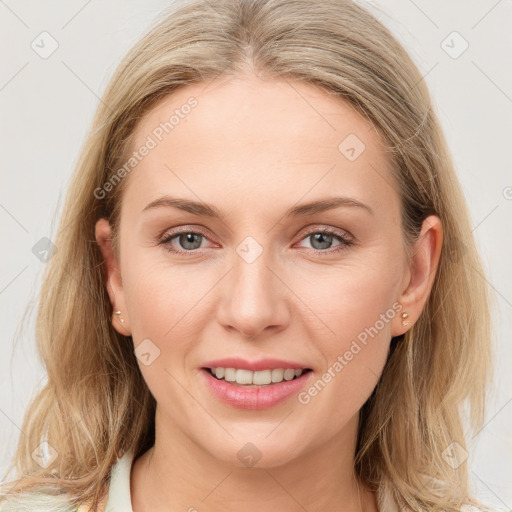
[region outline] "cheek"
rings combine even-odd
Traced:
[[[387,277],[383,278],[367,270],[359,272],[355,268],[339,274],[337,281],[325,279],[315,279],[315,288],[306,295],[306,290],[302,291],[304,300],[322,321],[313,315],[308,325],[309,337],[323,357],[325,363],[308,389],[299,397],[299,401],[312,417],[325,418],[326,436],[333,435],[358,412],[370,396],[378,381],[387,359],[390,343],[392,322],[397,314],[397,305],[394,301],[394,283]]]
[[[390,344],[392,323],[400,307],[396,300],[400,279],[400,269],[394,262],[393,252],[382,248],[367,252],[362,256],[323,268],[313,274],[305,268],[295,274],[294,280],[296,293],[313,313],[304,315],[309,336],[323,356],[324,362],[320,377],[325,373],[326,389],[321,392],[324,398],[317,402],[332,406],[342,400],[345,406],[333,413],[342,415],[358,410],[364,403],[374,388],[385,364]]]
[[[351,257],[345,260],[316,268],[301,265],[290,274],[289,279],[293,279],[293,288],[299,298],[307,305],[311,312],[308,316],[311,329],[314,323],[316,330],[328,343],[328,347],[340,347],[361,334],[360,338],[364,338],[365,329],[369,329],[376,325],[380,337],[386,338],[391,330],[390,318],[394,318],[397,293],[400,282],[400,270],[397,265],[392,263],[393,257],[390,252],[381,248]],[[383,323],[381,314],[386,316]]]
[[[126,258],[126,266],[123,270],[123,288],[130,313],[130,323],[135,344],[146,338],[154,339],[157,344],[163,347],[171,342],[175,350],[185,346],[197,339],[197,332],[201,329],[204,307],[208,292],[213,288],[218,277],[214,271],[205,269],[199,273],[197,265],[191,264],[173,264],[166,258],[163,248],[161,255],[158,248],[138,252],[134,251],[131,256]]]
[[[186,371],[191,365],[191,354],[196,347],[204,322],[205,315],[201,299],[213,285],[204,274],[193,270],[193,266],[174,265],[143,253],[138,256],[135,251],[132,256],[126,259],[126,266],[123,270],[123,287],[130,315],[130,322],[134,346],[141,372],[151,392],[159,403],[164,403],[167,412],[178,414],[181,410],[179,405],[184,401],[191,407],[195,406],[183,393],[181,385],[186,385],[187,379],[193,381],[194,376]],[[150,364],[145,364],[144,358],[140,356],[143,346],[148,348],[143,352],[149,352]]]

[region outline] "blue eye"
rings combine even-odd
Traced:
[[[312,249],[316,254],[331,253],[343,250],[354,244],[353,240],[336,230],[328,229],[318,229],[309,231],[301,240],[311,239]],[[178,232],[174,231],[167,234],[159,243],[159,245],[164,245],[167,251],[178,254],[191,255],[198,252],[197,249],[202,249],[202,242],[209,239],[203,233],[190,230],[182,230]],[[174,239],[178,241],[179,247],[172,243]],[[333,247],[331,246],[336,239],[339,243]]]
[[[180,234],[173,238],[177,238],[181,246],[187,251],[196,249],[200,248],[202,240],[202,235],[195,233],[189,232],[191,233],[186,233]]]
[[[201,248],[201,242],[207,238],[200,233],[198,233],[191,231],[185,231],[177,234],[170,234],[163,239],[160,243],[167,246],[170,252],[183,253],[195,252],[197,249]],[[176,249],[170,242],[176,238],[182,249]]]
[[[328,229],[319,230],[313,231],[306,235],[302,240],[310,239],[312,247],[315,252],[335,252],[344,249],[354,243],[347,237],[335,231]],[[332,251],[332,244],[334,240],[338,240],[339,244]]]

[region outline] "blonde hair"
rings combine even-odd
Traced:
[[[55,242],[58,249],[45,270],[36,329],[37,343],[49,380],[27,410],[13,465],[21,475],[10,493],[39,489],[67,496],[76,504],[90,502],[94,508],[104,494],[110,471],[119,454],[131,449],[137,457],[153,445],[155,402],[139,371],[131,339],[116,333],[111,323],[112,308],[106,291],[102,257],[95,239],[95,223],[101,216],[110,219],[116,251],[119,214],[126,179],[121,179],[103,198],[97,193],[127,160],[136,122],[166,95],[186,85],[252,69],[269,77],[304,81],[350,104],[377,128],[388,143],[397,191],[401,197],[404,240],[409,251],[427,215],[436,214],[442,219],[445,241],[430,297],[417,323],[404,335],[393,339],[382,377],[361,410],[355,465],[358,477],[373,490],[386,485],[400,507],[417,511],[456,511],[464,504],[480,504],[471,495],[466,461],[455,468],[444,459],[453,442],[466,449],[462,405],[470,404],[470,424],[475,433],[483,426],[487,386],[492,381],[492,344],[489,299],[483,268],[471,231],[470,217],[437,116],[423,78],[405,50],[373,14],[349,0],[190,0],[179,2],[124,58],[103,95],[72,179]],[[59,455],[47,468],[40,468],[30,454],[45,439]]]

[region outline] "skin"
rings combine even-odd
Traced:
[[[265,79],[250,74],[184,87],[163,100],[139,121],[131,150],[139,148],[155,128],[193,95],[199,103],[137,166],[127,178],[120,223],[120,259],[116,258],[111,248],[109,223],[103,218],[96,224],[96,237],[104,257],[111,303],[125,322],[112,318],[116,330],[133,338],[134,348],[149,337],[161,353],[150,365],[138,364],[157,403],[155,446],[134,462],[131,475],[131,493],[134,512],[174,510],[235,511],[285,510],[290,511],[377,511],[376,496],[356,483],[353,468],[359,411],[377,384],[387,358],[391,337],[404,333],[418,319],[431,289],[442,245],[442,224],[436,215],[426,219],[411,262],[407,260],[401,232],[399,195],[395,189],[383,140],[368,121],[342,101],[307,84]],[[397,313],[309,404],[300,404],[295,396],[272,408],[260,411],[235,409],[215,399],[198,376],[199,368],[208,360],[235,355],[251,360],[272,357],[296,360],[313,369],[312,384],[350,347],[353,340],[398,301],[409,316],[410,324],[404,327]],[[144,206],[165,194],[213,204],[226,216],[224,222],[163,206],[143,213]],[[352,197],[372,208],[373,214],[363,208],[346,206],[299,218],[283,218],[291,206],[339,195]],[[176,255],[157,243],[179,225],[204,235],[193,255]],[[337,147],[352,132],[367,146],[357,159],[349,161]],[[250,235],[262,246],[263,253],[249,265],[235,250]],[[342,242],[335,237],[320,245],[311,234],[330,226],[356,242],[336,252]],[[248,441],[254,444],[262,455],[254,467],[246,467],[236,454]],[[187,239],[176,237],[166,245],[186,252]]]

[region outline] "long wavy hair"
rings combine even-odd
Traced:
[[[470,217],[447,145],[424,80],[411,58],[387,28],[369,11],[349,0],[183,0],[173,5],[122,60],[102,97],[70,183],[55,240],[57,250],[46,266],[40,296],[36,327],[37,346],[49,379],[25,412],[21,435],[9,472],[16,468],[19,478],[3,485],[3,498],[42,490],[65,503],[90,504],[93,510],[104,496],[112,467],[120,454],[131,449],[137,458],[154,444],[155,402],[139,370],[130,337],[121,336],[111,325],[112,309],[107,293],[103,261],[95,236],[95,224],[102,216],[111,222],[116,253],[120,207],[126,178],[112,187],[103,186],[127,161],[136,122],[165,96],[184,86],[253,70],[262,76],[305,82],[349,104],[371,122],[387,141],[400,198],[403,235],[409,252],[427,215],[437,214],[443,222],[444,240],[440,262],[429,298],[419,320],[403,335],[392,339],[390,352],[379,382],[361,410],[354,470],[361,481],[374,491],[385,485],[401,508],[417,511],[457,511],[464,504],[483,505],[472,496],[467,461],[456,466],[447,455],[466,451],[465,406],[469,405],[469,426],[475,434],[483,427],[488,386],[492,381],[492,345],[490,292],[483,277],[485,272],[473,238]],[[35,461],[31,453],[45,440],[57,456],[44,468]]]

